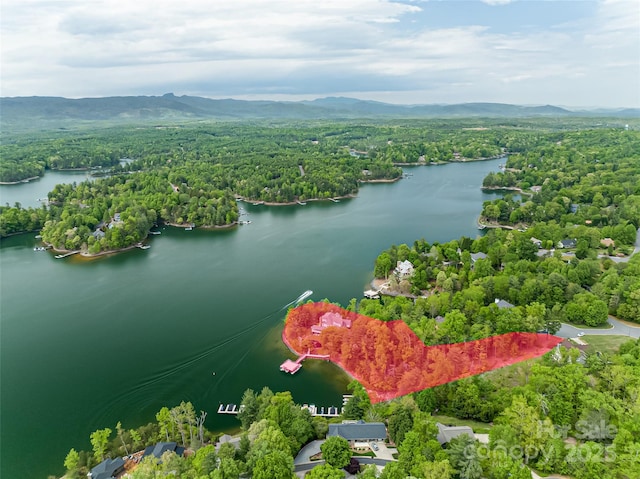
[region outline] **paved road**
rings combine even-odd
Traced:
[[[556,334],[557,336],[565,338],[576,337],[578,333],[582,332],[586,335],[623,335],[635,338],[640,338],[640,326],[630,326],[621,322],[609,315],[608,322],[612,327],[608,329],[584,329],[563,323],[561,329]]]

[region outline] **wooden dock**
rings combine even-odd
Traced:
[[[60,259],[76,254],[80,253],[80,251],[74,251],[64,254],[59,254],[55,256],[56,259]]]
[[[300,408],[308,410],[311,416],[326,417],[339,417],[344,411],[344,407],[352,395],[345,394],[343,397],[343,406],[341,407],[332,406],[326,407],[318,407],[313,404],[303,404]],[[222,414],[236,415],[245,408],[243,405],[229,404],[220,404],[217,413]]]
[[[379,299],[380,297],[380,291],[372,290],[371,290],[364,291],[364,297],[368,299]]]
[[[237,415],[240,411],[244,409],[244,406],[241,405],[239,406],[235,404],[220,404],[218,410],[218,414],[224,414]]]
[[[329,360],[330,356],[328,355],[319,355],[315,354],[305,353],[296,360],[294,361],[288,359],[280,365],[280,370],[291,374],[295,374],[302,366],[302,362],[306,359],[316,359]]]

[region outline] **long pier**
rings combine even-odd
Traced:
[[[302,362],[307,358],[312,359],[316,359],[329,360],[330,356],[328,355],[319,355],[315,354],[305,353],[299,357],[294,361],[288,359],[280,365],[280,370],[291,374],[295,374],[302,366]]]
[[[55,256],[56,259],[60,259],[73,255],[80,253],[80,251],[74,251],[64,254],[59,254]]]

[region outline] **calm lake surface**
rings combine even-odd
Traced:
[[[309,202],[306,206],[268,207],[241,203],[252,224],[225,231],[190,231],[168,228],[150,239],[151,248],[88,261],[73,257],[57,261],[50,253],[32,251],[37,242],[32,233],[0,241],[1,478],[42,478],[63,472],[63,461],[70,448],[90,450],[89,434],[98,428],[114,428],[118,420],[128,429],[149,422],[162,406],[172,407],[184,399],[209,412],[205,426],[214,431],[238,427],[235,418],[216,414],[219,403],[238,403],[245,388],[292,391],[296,402],[339,406],[348,380],[333,364],[307,362],[295,377],[279,372],[279,365],[289,355],[280,338],[286,307],[308,288],[314,291],[311,300],[327,299],[344,305],[367,289],[377,255],[392,244],[411,243],[420,237],[432,242],[477,235],[476,220],[484,201],[496,196],[480,192],[481,181],[489,171],[497,171],[502,160],[404,169],[413,176],[393,184],[364,184],[357,198],[334,203]],[[52,185],[47,177],[37,182],[0,188],[1,203],[33,205],[57,182],[81,181],[83,176],[58,172]]]

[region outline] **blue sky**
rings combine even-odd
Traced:
[[[397,1],[381,0],[2,0],[0,39],[2,43],[0,95],[5,96],[55,96],[78,97],[122,95],[159,95],[169,92],[218,98],[298,100],[330,96],[347,96],[397,103],[421,104],[476,102],[499,102],[531,105],[552,104],[573,107],[640,107],[640,3],[636,0],[544,1],[493,0]]]

